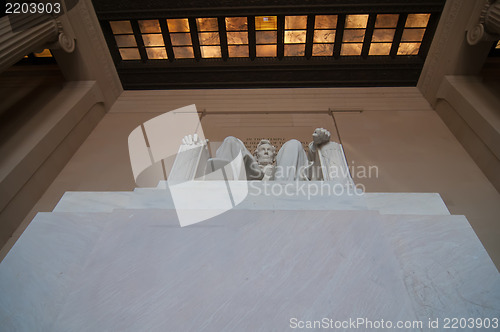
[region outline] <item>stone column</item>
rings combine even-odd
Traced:
[[[64,33],[60,22],[48,15],[26,14],[12,14],[0,18],[0,72],[2,72],[17,62],[29,53],[39,51],[48,47],[53,48],[55,47],[60,48],[69,53],[73,51],[75,47],[75,41]]]

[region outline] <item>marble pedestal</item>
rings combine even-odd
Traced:
[[[249,208],[234,209],[201,223],[181,228],[173,208],[153,208],[115,209],[111,212],[63,212],[39,213],[0,265],[0,321],[4,331],[292,331],[293,323],[329,319],[340,321],[355,319],[422,322],[422,326],[403,330],[429,330],[428,321],[448,317],[498,317],[500,310],[500,276],[464,216],[446,215],[383,214],[368,208],[365,201],[358,207],[328,209],[300,208],[276,208],[285,205],[276,198],[275,204],[263,209]],[[147,195],[165,195],[165,190],[151,189]],[[372,330],[363,325],[359,330]]]

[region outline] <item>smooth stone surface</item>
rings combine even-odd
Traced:
[[[377,210],[381,214],[404,214],[427,215],[448,215],[450,214],[440,195],[437,193],[366,193],[364,197],[366,201],[368,209],[373,210]]]
[[[500,313],[500,276],[495,266],[465,217],[459,216],[386,216],[381,217],[383,221],[386,236],[390,239],[392,247],[399,261],[407,290],[418,318],[423,320],[447,317],[470,318],[490,318],[498,317]]]
[[[435,193],[367,193],[360,195],[337,184],[327,184],[319,182],[293,182],[229,181],[233,197],[249,194],[242,202],[233,208],[238,209],[261,209],[305,210],[309,209],[322,210],[375,210],[383,214],[449,215],[449,211],[439,195]],[[66,192],[54,209],[55,212],[110,212],[119,208],[140,209],[148,208],[167,209],[174,208],[170,190],[166,189],[167,182],[160,182],[157,188],[137,188],[132,192]],[[227,200],[227,184],[222,181],[194,181],[185,183],[176,192],[185,202],[182,208],[197,209],[214,209],[212,202],[219,197],[221,202]],[[204,200],[204,197],[213,197],[211,201]]]
[[[388,242],[384,241],[382,224],[377,214],[372,212],[253,211],[249,213],[236,210],[196,225],[180,229],[173,211],[129,211],[110,213],[104,223],[87,223],[89,215],[56,214],[56,218],[37,217],[30,227],[0,265],[0,282],[2,286],[1,315],[15,329],[41,325],[44,331],[116,330],[125,331],[147,330],[152,331],[227,331],[244,330],[263,331],[288,329],[290,318],[308,319],[361,317],[370,316],[396,320],[415,318],[397,263]],[[18,302],[17,319],[12,314],[9,303],[14,297]],[[51,247],[54,255],[39,252],[39,246]],[[72,228],[74,232],[59,231],[55,224]],[[58,288],[57,277],[66,276],[63,287]],[[40,268],[33,269],[32,262],[39,262]],[[27,293],[25,289],[35,289],[40,291]],[[43,236],[48,234],[52,236],[44,241]]]
[[[109,214],[61,213],[38,213],[36,217],[0,264],[0,317],[1,331],[53,331],[53,325],[63,306],[69,293],[77,286],[74,282],[76,276],[83,276],[85,272],[85,264],[109,220]]]
[[[117,210],[112,213],[39,213],[0,265],[0,320],[6,330],[72,331],[137,330],[160,331],[230,331],[241,330],[264,331],[289,329],[289,320],[293,317],[303,320],[316,320],[326,317],[340,320],[359,317],[390,320],[408,320],[451,317],[493,317],[500,312],[500,276],[465,218],[460,216],[382,216],[372,211],[250,211],[232,210],[199,224],[180,228],[174,210]]]

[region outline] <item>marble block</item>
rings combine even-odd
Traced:
[[[465,217],[461,216],[392,216],[386,215],[382,217],[386,235],[390,239],[391,245],[398,259],[404,277],[404,282],[416,313],[419,319],[424,320],[447,317],[482,318],[490,318],[499,317],[500,311],[500,276],[495,266]]]
[[[248,196],[233,208],[237,209],[251,209],[314,210],[375,210],[383,214],[449,215],[445,204],[437,193],[366,193],[362,195],[354,194],[346,189],[343,193],[337,184],[314,182],[268,182],[254,181],[250,182],[240,181],[192,181],[183,183],[181,187],[177,186],[177,194],[185,204],[178,205],[178,209],[207,210],[213,210],[218,208],[213,204],[219,202],[223,203],[228,200],[228,186],[234,199],[244,194]],[[158,188],[137,188],[132,192],[67,192],[55,208],[54,212],[110,212],[119,208],[140,209],[150,208],[161,209],[174,209],[174,204],[170,190],[166,186],[167,182],[160,182]],[[220,207],[222,211],[233,206],[230,201]]]
[[[449,211],[438,193],[365,193],[364,197],[369,210],[375,210],[382,214],[387,214],[424,215],[450,215]]]
[[[345,319],[352,317],[377,317],[395,320],[412,320],[416,317],[404,285],[397,259],[383,234],[384,228],[377,213],[364,211],[250,211],[233,210],[202,223],[180,229],[174,211],[130,210],[98,215],[108,217],[106,222],[88,222],[88,215],[55,214],[55,218],[38,217],[16,245],[0,265],[0,283],[3,295],[0,301],[1,316],[14,330],[34,327],[43,331],[244,331],[289,330],[290,319],[311,320],[324,318]],[[18,301],[15,312],[11,307],[12,298]],[[49,247],[40,253],[38,247]],[[55,224],[62,224],[60,233]]]
[[[0,319],[3,330],[12,331],[272,331],[290,330],[290,319],[319,320],[325,317],[337,320],[362,317],[372,320],[421,320],[426,324],[429,319],[449,317],[497,317],[500,310],[500,276],[464,216],[419,216],[381,215],[373,211],[324,211],[232,210],[204,222],[181,228],[174,210],[141,209],[137,210],[116,210],[111,213],[39,213],[0,265]],[[425,324],[421,330],[429,331]]]

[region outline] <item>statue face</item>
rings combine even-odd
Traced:
[[[314,132],[312,136],[313,136],[313,140],[315,143],[319,143],[320,141],[321,131],[318,127]]]
[[[273,147],[269,144],[261,144],[257,149],[257,162],[261,165],[272,164],[274,159]]]

